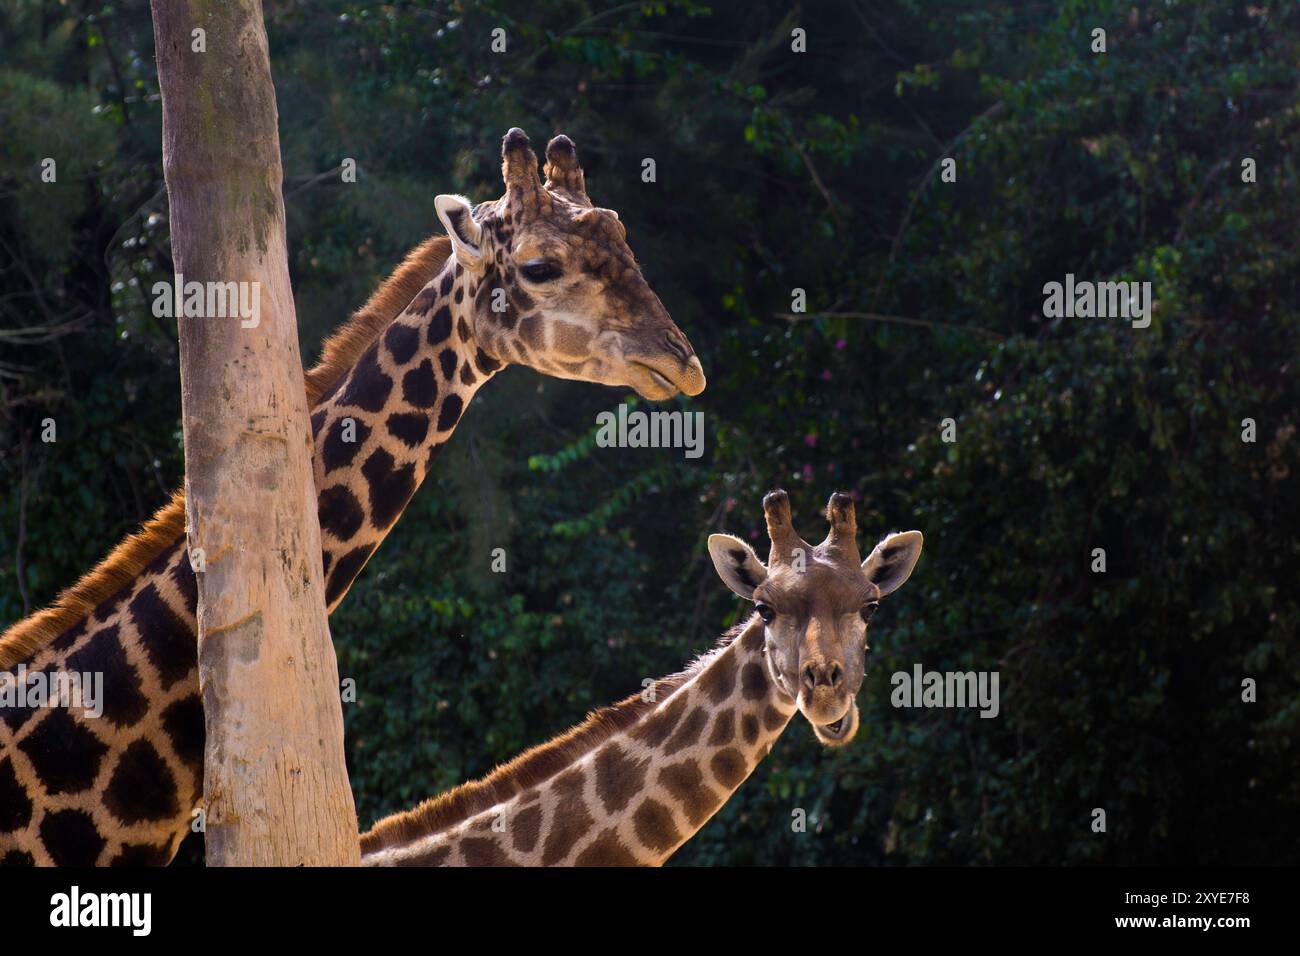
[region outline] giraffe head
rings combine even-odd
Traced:
[[[437,212],[451,240],[458,265],[469,274],[468,292],[473,336],[487,355],[502,363],[519,363],[558,377],[631,387],[648,400],[663,400],[681,392],[694,396],[705,388],[705,375],[693,348],[648,285],[626,243],[626,231],[614,211],[593,206],[586,194],[584,177],[573,143],[564,134],[553,138],[546,149],[545,183],[539,178],[536,158],[525,133],[516,127],[503,138],[502,157],[506,193],[501,199],[474,207],[462,196],[438,195]]]
[[[824,745],[839,746],[852,739],[860,723],[855,698],[864,677],[868,622],[882,598],[907,581],[921,553],[922,535],[918,530],[888,534],[863,561],[857,548],[855,507],[849,495],[832,494],[826,512],[831,531],[821,545],[809,545],[793,530],[788,496],[780,490],[769,493],[763,503],[772,548],[765,566],[746,542],[730,535],[714,534],[708,540],[710,554],[721,579],[736,593],[755,604],[764,626],[765,655],[771,678],[794,701]]]

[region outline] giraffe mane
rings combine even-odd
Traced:
[[[655,711],[678,689],[694,677],[738,638],[752,622],[753,614],[727,632],[712,649],[699,657],[684,670],[657,682],[655,700],[647,703],[640,693],[635,693],[612,705],[589,712],[585,720],[549,741],[531,748],[507,762],[499,765],[483,778],[458,785],[406,811],[382,819],[360,837],[360,848],[363,855],[431,835],[465,820],[555,776],[617,734],[630,728]]]
[[[428,238],[409,253],[398,267],[379,287],[362,307],[352,314],[348,321],[325,340],[319,360],[306,375],[306,387],[309,407],[313,405],[355,365],[388,324],[401,313],[440,270],[452,253],[450,239],[444,235]]]
[[[98,564],[55,598],[51,605],[12,624],[0,636],[0,669],[7,669],[29,657],[91,613],[100,604],[128,585],[185,532],[185,502],[183,489],[173,493],[171,500],[154,514],[139,531],[128,535]],[[357,362],[382,331],[441,269],[451,253],[450,240],[443,235],[427,239],[415,248],[348,321],[325,340],[319,361],[304,376],[309,408]]]

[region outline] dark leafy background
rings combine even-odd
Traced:
[[[331,623],[343,675],[357,680],[359,702],[345,706],[351,774],[363,824],[477,774],[689,660],[743,611],[708,567],[703,538],[717,529],[757,538],[762,492],[786,486],[806,537],[822,535],[821,508],[832,489],[855,492],[866,535],[919,527],[927,546],[914,577],[877,618],[859,739],[832,754],[797,722],[754,776],[674,862],[692,864],[1296,863],[1300,836],[1297,484],[1297,86],[1300,10],[1291,0],[1036,3],[897,0],[822,3],[328,2],[265,3],[278,94],[293,282],[307,356],[411,246],[436,228],[436,193],[499,196],[498,141],[509,126],[576,139],[595,202],[619,209],[647,276],[705,360],[709,390],[679,406],[706,414],[706,455],[594,448],[594,417],[626,396],[513,368],[482,393],[438,468]],[[175,327],[150,315],[150,285],[170,272],[157,84],[147,3],[0,0],[0,400],[3,410],[0,622],[45,603],[163,501],[182,469]],[[1043,319],[1042,285],[1065,275],[1153,282],[1156,316],[1146,331],[1116,320]],[[891,708],[889,674],[913,666],[1000,671],[1001,716]],[[792,288],[806,289],[809,313],[789,321]],[[38,182],[44,156],[59,160],[57,185]],[[342,184],[336,166],[355,157],[360,180]],[[1107,549],[1108,573],[1090,573],[1092,548]],[[1107,809],[1108,833],[1090,831],[1091,808]],[[508,574],[489,573],[495,547],[507,549]],[[1094,27],[1107,29],[1108,53],[1089,52]],[[808,53],[790,52],[793,27],[807,29]],[[936,174],[942,157],[957,159],[956,184]],[[1258,703],[1241,702],[1242,678],[1258,681]],[[489,52],[493,28],[506,29],[507,53]],[[57,420],[58,443],[39,441],[44,418]],[[656,159],[658,182],[641,182],[642,158]],[[940,441],[942,419],[956,420],[957,443]],[[1258,183],[1241,182],[1245,157],[1257,161]],[[808,833],[791,832],[794,809],[808,812]],[[1242,419],[1257,422],[1258,442],[1241,441]]]

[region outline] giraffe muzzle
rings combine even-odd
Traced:
[[[627,365],[630,379],[629,383],[642,397],[652,401],[661,401],[672,397],[679,392],[692,396],[700,394],[706,386],[706,379],[699,358],[693,354],[684,361],[671,356],[656,360],[645,358],[629,359]]]
[[[858,720],[856,703],[843,684],[842,670],[836,661],[828,664],[809,663],[805,665],[802,675],[803,683],[798,701],[799,709],[812,726],[817,737],[824,744],[837,745],[847,742],[856,732]],[[836,680],[837,671],[841,676]]]
[[[857,706],[855,701],[850,704],[848,711],[837,720],[827,724],[813,724],[814,733],[820,742],[828,746],[840,746],[849,742],[855,736],[859,726],[859,715]]]

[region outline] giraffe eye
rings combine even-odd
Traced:
[[[560,277],[562,273],[561,269],[555,263],[545,260],[535,260],[524,264],[520,267],[520,271],[524,278],[531,282],[538,283],[545,283]]]
[[[768,605],[761,603],[756,603],[755,609],[765,624],[770,624],[775,616],[775,611]]]
[[[864,621],[869,621],[872,616],[879,606],[879,601],[870,601],[861,608],[860,613],[861,616]]]

